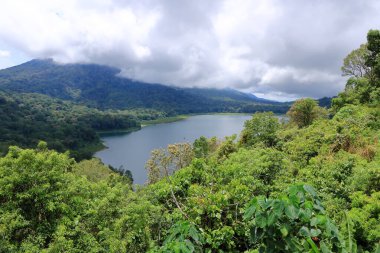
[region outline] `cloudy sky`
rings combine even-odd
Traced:
[[[124,76],[143,81],[190,87],[228,87],[250,92],[263,97],[284,100],[307,96],[314,97],[331,96],[337,94],[344,86],[345,81],[340,72],[341,61],[350,51],[365,42],[366,32],[370,29],[380,29],[380,1],[374,0],[185,0],[12,0],[1,2],[0,15],[0,69],[12,66],[34,58],[52,58],[56,61],[64,63],[98,63],[120,68]]]

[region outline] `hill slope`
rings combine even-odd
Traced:
[[[136,81],[118,76],[119,70],[111,67],[89,64],[69,64],[63,65],[55,63],[51,60],[33,60],[23,64],[0,71],[0,89],[9,91],[27,93],[31,92],[44,94],[53,97],[77,102],[102,109],[121,109],[152,108],[166,112],[168,115],[182,113],[225,112],[252,112],[260,110],[272,110],[276,112],[284,112],[288,109],[288,105],[258,98],[252,95],[229,89],[220,90],[212,89],[187,89],[167,86],[159,84],[152,84]]]
[[[125,111],[102,111],[92,108],[75,104],[71,102],[58,99],[54,99],[46,95],[26,93],[19,94],[15,93],[8,93],[0,91],[0,157],[7,152],[10,145],[17,145],[23,147],[33,147],[41,140],[47,141],[49,149],[50,147],[62,152],[70,150],[72,156],[78,159],[78,160],[91,157],[93,152],[103,147],[96,131],[113,130],[121,129],[126,130],[139,129],[140,125],[135,116],[130,115],[130,113]]]

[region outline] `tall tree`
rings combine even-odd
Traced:
[[[370,75],[371,69],[370,67],[366,65],[366,60],[370,53],[370,52],[367,47],[367,44],[362,44],[359,48],[354,50],[345,57],[343,61],[343,66],[341,67],[342,73],[343,76],[362,77],[364,77]]]
[[[241,134],[240,141],[238,142],[244,146],[251,146],[259,142],[263,143],[267,146],[273,146],[276,141],[276,132],[280,126],[278,118],[274,116],[273,112],[265,112],[261,113],[255,113],[252,118],[253,119],[247,120],[244,124],[244,128]]]
[[[145,166],[148,172],[148,184],[154,183],[165,177],[168,177],[176,171],[189,165],[194,156],[192,145],[188,143],[177,143],[168,145],[167,149],[156,149],[151,152],[151,158],[147,162]]]
[[[377,78],[376,82],[377,86],[379,86],[380,72],[380,31],[378,30],[370,30],[367,35],[367,40],[369,53],[367,57],[366,58],[366,65],[369,67],[373,68],[373,70]]]
[[[332,106],[335,111],[337,111],[345,105],[348,104],[365,104],[380,105],[380,30],[370,30],[367,35],[367,45],[365,49],[363,45],[360,48],[353,51],[345,58],[343,68],[342,66],[343,75],[348,75],[352,77],[346,83],[345,91],[339,94],[337,98],[333,99]]]
[[[310,98],[303,98],[305,99],[300,99],[294,102],[294,103],[287,113],[287,114],[290,118],[290,121],[296,124],[299,128],[305,127],[311,124],[315,119],[327,117],[327,110],[318,106],[316,101]]]

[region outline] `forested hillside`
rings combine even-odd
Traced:
[[[17,145],[21,147],[35,147],[40,140],[48,142],[48,147],[63,152],[70,149],[72,156],[78,159],[91,158],[93,152],[103,147],[97,134],[96,131],[113,130],[121,129],[124,130],[141,128],[137,118],[141,114],[133,116],[131,112],[111,111],[102,111],[84,106],[38,94],[0,92],[0,156],[4,155],[10,145]]]
[[[170,145],[165,149],[154,150],[146,166],[149,180],[145,186],[133,189],[129,178],[111,171],[96,160],[76,162],[67,155],[51,150],[42,141],[34,150],[11,147],[7,155],[0,160],[0,252],[315,252],[379,252],[380,231],[380,32],[370,30],[363,54],[359,54],[364,72],[358,75],[351,71],[346,72],[350,77],[344,91],[333,100],[331,110],[319,107],[316,101],[308,98],[297,100],[288,111],[289,122],[281,122],[270,112],[256,113],[247,121],[241,135],[227,137],[223,140],[201,137],[193,143],[179,143]],[[357,70],[358,65],[349,56],[345,60],[345,69]]]
[[[33,60],[20,65],[0,71],[0,89],[16,92],[30,93],[31,92],[44,94],[53,97],[77,102],[101,109],[134,109],[139,108],[152,109],[164,112],[170,116],[178,114],[215,112],[240,112],[271,111],[285,114],[290,104],[275,103],[271,101],[260,99],[248,94],[233,90],[201,89],[186,89],[166,86],[159,84],[150,84],[136,81],[118,76],[120,70],[104,66],[89,64],[57,64],[50,60]]]

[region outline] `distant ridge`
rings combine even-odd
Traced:
[[[0,70],[0,89],[22,93],[39,93],[53,97],[71,101],[102,109],[125,109],[148,108],[167,112],[168,114],[191,113],[224,112],[246,112],[265,111],[270,110],[281,113],[288,109],[289,104],[259,98],[254,95],[231,89],[216,89],[182,88],[168,86],[160,84],[145,83],[118,76],[120,69],[94,64],[58,64],[51,60],[35,59],[11,68]]]

